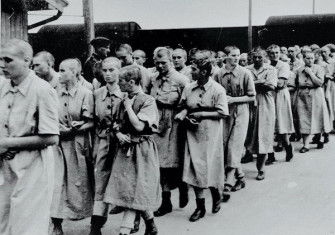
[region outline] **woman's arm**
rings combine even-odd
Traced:
[[[228,102],[229,104],[238,103],[245,103],[254,102],[255,100],[255,96],[250,96],[244,95],[246,96],[234,97],[230,97]]]
[[[36,136],[15,137],[9,137],[1,139],[0,140],[0,148],[3,149],[23,150],[30,149],[28,150],[41,149],[51,145],[57,144],[59,139],[57,135],[34,135]]]

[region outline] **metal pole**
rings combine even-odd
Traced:
[[[315,1],[317,0],[313,0],[313,3],[312,14],[315,14]]]
[[[252,44],[253,46],[252,41],[252,0],[249,0],[249,11],[248,18],[249,16],[248,23],[248,50],[251,51],[252,49]]]
[[[83,6],[84,25],[85,31],[85,35],[86,39],[88,56],[89,56],[92,54],[93,50],[92,45],[91,47],[90,42],[95,36],[94,22],[93,13],[93,0],[82,0]]]

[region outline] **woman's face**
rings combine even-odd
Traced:
[[[70,66],[68,62],[62,62],[59,67],[59,73],[60,75],[59,82],[63,84],[67,84],[72,81],[75,81],[77,79],[76,75],[76,71],[70,68]]]
[[[240,50],[238,49],[233,49],[233,51],[232,49],[228,55],[227,55],[226,59],[226,63],[231,64],[229,65],[234,65],[234,66],[238,65],[240,56]]]
[[[313,53],[307,53],[304,58],[304,61],[306,66],[311,67],[314,62],[315,58]]]
[[[114,65],[116,64],[110,61],[108,61],[103,63],[102,64],[102,74],[106,83],[112,84],[113,83],[118,83],[119,71],[119,69]]]

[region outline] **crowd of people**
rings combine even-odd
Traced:
[[[245,188],[246,184],[242,163],[252,162],[256,156],[257,181],[265,178],[265,166],[276,162],[275,152],[286,150],[286,162],[291,161],[295,155],[291,142],[303,140],[299,153],[309,152],[311,142],[321,149],[329,140],[329,134],[333,129],[335,109],[335,45],[330,44],[320,47],[316,45],[281,47],[272,44],[265,50],[258,47],[247,53],[240,53],[240,49],[235,46],[226,46],[223,51],[217,52],[193,48],[188,52],[182,48],[158,47],[153,52],[154,67],[146,68],[147,54],[141,50],[133,51],[130,45],[122,44],[115,49],[115,54],[111,52],[109,38],[98,37],[91,41],[95,53],[82,65],[78,58],[69,58],[62,61],[57,73],[54,68],[55,60],[51,53],[43,50],[34,55],[31,46],[25,41],[12,39],[1,46],[0,57],[0,113],[0,233],[5,235],[44,234],[63,235],[62,220],[77,220],[91,217],[91,235],[99,235],[110,214],[124,213],[119,234],[124,235],[137,232],[142,217],[146,226],[145,235],[159,234],[153,218],[172,213],[171,190],[179,190],[179,208],[188,206],[190,188],[195,192],[196,208],[189,219],[192,223],[204,217],[206,213],[204,190],[209,189],[212,197],[212,213],[218,213],[222,202],[228,203],[231,193]]]

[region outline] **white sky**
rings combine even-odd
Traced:
[[[108,22],[135,21],[144,29],[177,28],[212,27],[246,26],[248,23],[248,0],[93,0],[94,18],[94,22]],[[313,0],[253,0],[253,25],[263,25],[268,17],[274,15],[282,15],[311,14]],[[65,8],[63,16],[51,24],[83,23],[82,10],[82,0],[68,0],[69,6]],[[331,13],[335,13],[335,0],[316,0],[316,14]],[[55,14],[55,11],[45,11],[41,12],[32,12],[29,18],[29,24],[39,21],[51,15]]]

